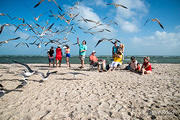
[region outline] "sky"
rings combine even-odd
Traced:
[[[15,32],[16,27],[12,26],[5,26],[0,36],[0,41],[2,41],[17,37],[22,37],[15,41],[9,41],[8,43],[0,45],[0,55],[30,55],[47,56],[47,50],[52,46],[57,47],[57,44],[48,44],[46,47],[43,43],[49,42],[49,39],[58,39],[61,43],[67,41],[67,43],[71,49],[71,55],[75,56],[79,54],[77,45],[71,45],[76,42],[78,36],[81,41],[86,40],[88,49],[87,51],[87,55],[90,55],[93,50],[95,50],[97,55],[111,55],[112,49],[113,44],[107,41],[102,42],[96,48],[95,46],[98,41],[103,38],[111,39],[111,38],[120,40],[125,46],[125,55],[145,55],[176,56],[180,56],[180,0],[81,0],[78,5],[74,5],[78,0],[55,0],[61,7],[64,11],[60,11],[54,3],[47,0],[43,1],[37,8],[33,8],[40,0],[0,0],[0,13],[8,14],[11,17],[25,18],[25,23],[28,23],[34,27],[38,27],[34,24],[36,23],[46,28],[54,23],[53,28],[52,26],[51,31],[61,31],[65,29],[65,32],[59,33],[46,32],[46,35],[42,35],[42,29],[37,28],[39,35],[34,34],[28,27],[24,27],[22,26]],[[59,11],[61,14],[65,13],[65,17],[67,20],[71,19],[69,14],[75,15],[79,13],[79,15],[69,24],[73,24],[73,33],[67,33],[72,27],[64,21],[66,20],[57,19],[54,17],[49,17],[51,15],[50,10],[57,16]],[[0,27],[4,24],[13,24],[17,26],[23,23],[22,21],[17,19],[12,20],[5,16],[0,16]],[[88,29],[96,25],[95,23],[82,21],[82,17],[91,20],[104,24],[96,28],[89,30]],[[164,30],[159,26],[157,22],[150,21],[144,26],[145,21],[150,18],[157,18],[161,23],[164,27]],[[117,8],[112,5],[105,5],[108,3],[115,3],[123,5],[129,9],[125,9],[121,7],[117,7]],[[41,47],[39,48],[35,45],[31,45],[29,43],[35,42],[36,37],[42,37],[35,43],[41,43]],[[111,31],[111,32],[106,31],[97,33],[93,35],[83,32],[95,32],[103,29],[107,29]],[[29,46],[29,48],[23,44],[16,47],[17,43],[27,43]],[[40,16],[41,15],[37,21],[34,20],[34,17]],[[48,20],[48,26],[45,25]],[[65,36],[68,39],[64,40]],[[112,24],[115,22],[116,24]],[[82,29],[78,28],[81,27]]]

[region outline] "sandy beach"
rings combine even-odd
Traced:
[[[8,92],[0,97],[0,120],[131,120],[149,120],[153,119],[162,120],[176,120],[180,119],[180,64],[152,64],[153,70],[152,74],[143,76],[129,71],[119,69],[111,72],[102,72],[100,73],[95,70],[89,71],[89,67],[88,65],[83,69],[78,69],[79,65],[75,64],[72,65],[71,69],[66,68],[64,63],[61,68],[49,68],[47,64],[29,64],[33,69],[45,73],[49,70],[54,71],[58,70],[57,74],[50,75],[48,80],[42,82],[40,75],[34,75],[27,80],[27,84],[22,85],[23,83],[22,76],[19,75],[25,67],[17,64],[0,64],[0,82]]]

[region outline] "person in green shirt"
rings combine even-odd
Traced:
[[[81,45],[79,42],[79,38],[77,36],[77,43],[79,46],[79,56],[81,63],[81,64],[80,68],[84,68],[84,61],[87,49],[86,42],[87,41],[83,40]]]

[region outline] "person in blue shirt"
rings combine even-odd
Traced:
[[[117,54],[117,52],[119,48],[118,44],[117,46],[117,40],[114,44],[114,46],[112,48],[112,56],[114,59],[116,52]]]
[[[83,40],[81,45],[79,42],[79,38],[77,36],[77,43],[79,46],[79,56],[81,63],[81,64],[80,68],[84,68],[84,61],[87,49],[86,42],[87,41]]]

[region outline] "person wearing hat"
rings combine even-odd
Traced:
[[[142,75],[146,74],[150,74],[152,71],[151,65],[149,61],[150,61],[150,57],[144,57],[144,61],[141,69],[142,73]]]
[[[98,59],[95,55],[96,51],[93,50],[89,58],[90,62],[90,65],[94,65],[92,66],[95,67],[97,66],[98,67],[98,71],[101,72],[102,72],[100,69],[100,65],[102,65],[103,72],[104,71],[106,71],[105,66],[106,68],[106,61],[104,60],[98,60]]]
[[[62,51],[60,47],[60,45],[58,45],[58,47],[56,49],[56,68],[59,61],[59,67],[61,67],[62,55]]]
[[[48,55],[49,63],[49,68],[51,65],[51,60],[53,63],[53,68],[54,66],[54,58],[53,53],[54,55],[54,50],[52,46],[49,51],[48,49],[48,53],[47,51]]]

